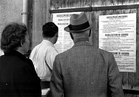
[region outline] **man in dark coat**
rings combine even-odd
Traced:
[[[41,93],[40,80],[35,71],[32,61],[25,57],[24,55],[26,54],[29,49],[29,39],[27,33],[27,29],[25,25],[16,23],[11,23],[5,27],[2,33],[1,42],[1,48],[4,52],[4,55],[0,56],[0,97],[41,97]]]
[[[121,77],[114,57],[112,53],[93,47],[89,42],[89,36],[91,32],[90,30],[92,26],[91,27],[88,21],[85,13],[80,13],[82,14],[73,14],[70,19],[70,25],[66,27],[65,28],[66,31],[70,32],[70,34],[75,44],[72,48],[62,53],[57,55],[54,64],[52,76],[51,81],[51,86],[52,96],[55,97],[124,97],[122,86]]]

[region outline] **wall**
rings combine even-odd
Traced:
[[[42,25],[47,22],[51,20],[50,19],[49,15],[50,17],[49,12],[50,4],[50,0],[34,0],[33,7],[33,22],[32,26],[33,24],[32,28],[33,26],[32,31],[32,48],[36,45],[42,41]]]
[[[0,34],[2,31],[3,27],[6,27],[4,26],[10,22],[14,22],[14,21],[18,22],[22,22],[22,14],[21,16],[22,10],[22,4],[23,6],[22,2],[23,4],[22,0],[0,0]]]

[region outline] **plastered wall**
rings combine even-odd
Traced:
[[[10,22],[22,22],[22,14],[21,16],[23,4],[23,0],[0,0],[0,39],[1,37],[1,33],[3,29],[5,26],[6,25]]]

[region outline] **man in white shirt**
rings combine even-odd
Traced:
[[[36,71],[42,82],[41,81],[42,91],[42,95],[46,95],[48,91],[50,88],[50,84],[51,74],[53,66],[53,63],[55,59],[55,57],[58,53],[54,46],[55,42],[56,43],[58,36],[58,28],[53,22],[49,22],[45,24],[44,24],[42,28],[42,33],[43,39],[41,43],[34,47],[30,55],[30,59],[31,59],[34,65]],[[52,94],[49,93],[48,95],[49,95],[48,97]]]

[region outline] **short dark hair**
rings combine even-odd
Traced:
[[[42,32],[43,37],[47,37],[46,38],[48,37],[50,38],[54,37],[55,34],[58,33],[58,26],[52,22],[48,22],[44,24],[42,28],[43,34]]]
[[[22,45],[20,44],[25,42],[25,38],[27,30],[27,28],[24,24],[20,23],[22,24],[16,23],[11,23],[7,25],[2,32],[1,37],[1,49],[5,52],[9,52],[15,50],[19,47],[21,46]]]

